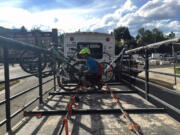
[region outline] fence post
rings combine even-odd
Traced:
[[[175,77],[174,75],[174,80],[175,86],[177,84],[176,75],[176,57],[174,51],[174,45],[172,43],[172,54],[174,58],[174,62],[173,60],[174,64],[173,67],[174,65],[174,71]]]
[[[55,69],[53,73],[54,81],[54,91],[56,91],[56,66],[55,64]]]
[[[149,64],[148,53],[148,49],[145,49],[145,92],[146,90],[145,96],[146,100],[149,100],[148,96],[149,92]]]
[[[41,53],[39,54],[38,67],[38,71],[39,75],[38,73],[39,81],[39,104],[42,104],[43,103],[42,92],[42,70],[41,63],[42,65]]]
[[[131,59],[132,57],[130,53],[129,58],[129,64],[128,62],[129,68],[129,85],[131,88],[131,74],[132,76],[131,71]]]
[[[8,54],[8,50],[7,46],[4,46],[3,51],[4,51],[3,56],[4,54],[4,69],[5,85],[5,92],[6,108],[6,120],[7,118],[6,128],[7,132],[11,132],[11,119],[10,114],[11,116],[10,111],[10,93],[9,78],[9,67]]]

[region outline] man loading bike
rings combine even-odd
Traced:
[[[83,74],[81,78],[80,79],[81,85],[80,83],[81,87],[80,85],[79,90],[83,90],[82,86],[91,87],[95,84],[101,80],[102,73],[102,69],[100,65],[96,60],[91,57],[90,58],[91,53],[89,49],[87,48],[83,48],[79,53],[82,57],[83,58],[87,60],[87,70],[83,71]]]

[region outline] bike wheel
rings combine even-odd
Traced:
[[[105,62],[101,62],[100,64],[101,64],[103,70],[102,77],[103,82],[106,82],[104,83],[109,82],[113,79],[114,74],[113,73],[113,65],[112,67],[109,63]]]
[[[55,75],[57,71],[60,66],[60,64],[57,60],[47,57],[47,61],[46,66],[42,73],[42,78],[43,78],[53,75],[55,72]]]
[[[76,89],[79,85],[79,75],[77,71],[75,71],[76,68],[72,65],[73,66],[67,65],[62,64],[62,66],[61,64],[58,72],[56,75],[57,75],[57,79],[59,87],[61,87],[63,90],[68,91],[72,91]]]
[[[21,54],[20,59],[20,65],[23,70],[28,73],[33,74],[37,74],[39,70],[38,71],[39,65],[39,54],[35,52],[29,51],[25,51]],[[45,69],[46,65],[46,59],[43,53],[41,56],[41,62],[42,60],[41,65],[41,70],[43,71]]]

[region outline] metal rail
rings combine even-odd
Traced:
[[[125,73],[119,73],[121,77],[121,80],[127,84],[133,89],[137,90],[138,93],[143,97],[157,105],[159,105],[162,107],[166,107],[167,109],[168,114],[175,118],[176,120],[180,121],[180,117],[179,112],[180,104],[175,104],[180,102],[180,93],[173,90],[164,86],[161,86],[150,81],[149,73],[158,74],[163,75],[170,76],[174,77],[175,83],[174,82],[175,86],[177,82],[176,77],[180,78],[180,75],[176,74],[175,70],[176,66],[175,64],[176,60],[174,58],[174,74],[161,72],[153,71],[149,69],[149,60],[148,56],[151,49],[157,48],[164,45],[171,45],[174,57],[175,57],[174,49],[174,45],[179,45],[180,43],[176,43],[179,42],[180,42],[180,37],[176,37],[178,38],[171,39],[156,43],[151,44],[133,49],[125,51],[125,54],[130,55],[135,54],[140,52],[142,53],[143,51],[145,58],[145,69],[143,70],[145,73],[145,79],[133,76],[132,73],[133,70],[130,65],[128,68],[130,69]],[[119,67],[120,70],[123,71],[121,68],[123,68],[123,61]],[[127,61],[131,61],[130,57]],[[126,65],[125,65],[126,67],[128,66]],[[161,91],[162,93],[159,92]]]
[[[97,91],[93,91],[81,92],[50,92],[49,95],[77,95],[92,94],[100,94],[111,93],[108,91],[99,91],[95,90]],[[122,91],[111,91],[114,93],[118,94],[123,93],[121,94],[132,93],[136,93],[136,91],[126,90]]]
[[[173,44],[177,42],[180,42],[180,37],[178,37],[176,38],[167,40],[155,43],[154,43],[144,46],[129,50],[128,50],[124,53],[128,54],[135,53],[139,51],[153,48],[157,48],[161,46],[162,45],[166,45]]]
[[[16,49],[21,49],[30,50],[39,53],[39,54],[43,53],[53,55],[52,52],[51,52],[47,50],[31,44],[18,41],[8,38],[0,36],[0,46],[2,47],[3,51],[3,59],[0,61],[4,63],[4,76],[5,80],[0,82],[0,84],[4,84],[5,86],[5,100],[1,101],[0,104],[1,105],[5,104],[6,113],[5,120],[1,121],[0,122],[0,126],[6,124],[6,131],[9,133],[11,133],[11,119],[13,118],[30,106],[38,100],[39,100],[39,103],[43,103],[43,96],[52,90],[56,90],[56,86],[54,86],[50,89],[43,93],[42,85],[43,85],[49,82],[54,81],[56,81],[56,79],[54,75],[53,78],[48,80],[44,82],[43,81],[42,74],[45,72],[42,72],[41,67],[41,57],[39,57],[39,69],[38,67],[39,72],[38,74],[34,74],[22,76],[16,78],[10,79],[9,68],[9,63],[12,62],[10,58],[9,60],[9,49],[13,48]],[[10,81],[14,81],[31,77],[33,76],[38,76],[39,82],[39,84],[38,85],[23,91],[18,93],[15,95],[11,97],[10,96]],[[15,112],[11,115],[11,113],[10,102],[18,97],[22,96],[32,90],[37,89],[35,88],[39,88],[39,95],[36,96],[39,96],[33,99],[33,100],[29,102],[21,108]],[[56,84],[55,82],[53,83]]]
[[[105,115],[112,114],[122,114],[122,111],[119,109],[104,109],[100,110],[94,109],[87,109],[85,110],[72,110],[72,115],[89,115],[94,114],[92,115],[101,114]],[[132,109],[124,109],[124,111],[130,114],[151,114],[166,113],[166,112],[164,108],[136,108]],[[24,116],[37,116],[37,114],[41,114],[39,115],[44,116],[64,115],[68,113],[68,111],[66,110],[59,110],[57,111],[26,111],[24,112]]]

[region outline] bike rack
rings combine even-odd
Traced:
[[[2,48],[4,53],[3,54],[3,58],[1,62],[4,63],[4,81],[1,81],[0,84],[5,84],[5,99],[0,102],[0,106],[1,105],[5,104],[5,107],[6,115],[4,120],[0,121],[0,126],[4,126],[2,125],[6,124],[6,131],[9,133],[11,133],[12,128],[11,127],[11,119],[18,115],[19,114],[34,103],[39,100],[39,104],[42,104],[43,102],[43,96],[47,94],[49,91],[56,90],[56,85],[55,81],[54,84],[55,86],[49,89],[44,93],[43,94],[42,85],[54,80],[56,79],[54,78],[48,80],[42,83],[41,59],[39,62],[39,73],[37,74],[27,75],[10,79],[9,66],[9,65],[12,61],[9,58],[9,48],[20,49],[26,49],[41,53],[42,52],[46,53],[47,54],[51,54],[51,52],[45,49],[43,49],[34,45],[31,44],[18,41],[8,38],[0,36],[0,45]],[[34,86],[33,87],[18,93],[15,95],[10,97],[10,81],[15,81],[21,79],[30,78],[28,77],[36,76],[34,75],[38,76],[38,85]],[[39,88],[39,95],[35,98],[30,101],[25,105],[12,114],[11,113],[11,109],[10,105],[11,101],[12,100],[25,94],[37,88],[38,88]],[[55,77],[55,75],[53,76]]]
[[[72,95],[99,94],[110,94],[111,96],[118,105],[119,107],[119,109],[105,109],[99,110],[95,109],[81,110],[76,110],[72,109],[72,107],[67,110],[47,111],[34,111],[24,112],[24,116],[46,116],[61,115],[65,115],[63,122],[63,124],[60,129],[59,135],[61,134],[64,127],[66,127],[66,135],[68,135],[68,127],[67,125],[68,117],[74,115],[78,115],[105,114],[122,114],[122,118],[123,116],[127,121],[129,130],[133,131],[136,135],[138,135],[142,134],[139,125],[138,125],[129,117],[128,113],[137,114],[148,113],[146,114],[155,113],[168,113],[167,111],[168,107],[167,109],[167,104],[163,104],[166,105],[166,106],[153,108],[140,108],[124,109],[121,104],[117,97],[116,97],[114,93],[130,93],[128,94],[139,92],[137,87],[136,90],[137,91],[111,91],[108,85],[106,83],[106,91],[92,91],[77,93],[79,92],[52,92],[48,94],[51,95]],[[145,72],[146,70],[145,88],[145,92],[144,92],[146,100],[149,100],[150,97],[154,97],[155,98],[153,95],[149,94],[149,86],[148,65],[149,67],[147,58],[148,54],[148,53],[146,50],[146,65]],[[177,39],[171,40],[163,42],[160,43],[162,44],[174,42],[178,40],[179,42],[179,38]],[[130,84],[131,80],[129,80],[127,81],[130,87],[132,87],[132,84]],[[135,50],[131,51],[126,51],[127,55],[129,53],[131,53]],[[140,50],[146,48],[144,47],[140,48],[142,49],[136,49],[135,51]],[[156,97],[156,99],[159,100],[162,104],[162,102],[163,101]],[[146,47],[154,47],[154,45],[150,45]],[[129,75],[128,75],[130,78],[131,70],[129,70]],[[178,114],[179,110],[177,109],[176,109]],[[160,45],[158,44],[157,44],[158,46]],[[130,65],[129,65],[130,67],[132,66]],[[70,104],[71,106],[73,105],[71,104]],[[122,56],[121,59],[122,61]]]
[[[67,126],[68,124],[68,118],[72,116],[72,115],[76,115],[81,114],[79,115],[98,114],[111,114],[113,113],[118,114],[122,114],[122,118],[123,117],[127,120],[130,127],[129,129],[135,132],[135,134],[140,134],[138,125],[134,122],[132,120],[129,116],[128,113],[138,114],[147,113],[147,114],[152,113],[168,113],[173,107],[176,109],[174,109],[179,119],[180,113],[178,112],[180,112],[178,108],[166,103],[166,102],[155,96],[150,93],[150,85],[148,73],[148,61],[147,57],[148,51],[146,51],[146,69],[145,67],[146,74],[145,87],[145,91],[140,88],[136,86],[133,87],[133,84],[130,84],[132,78],[129,73],[129,78],[128,78],[122,81],[126,82],[131,88],[135,88],[135,90],[131,91],[111,91],[108,84],[107,86],[106,84],[106,91],[92,91],[79,93],[73,92],[66,92],[56,93],[58,92],[49,93],[50,95],[78,95],[85,94],[83,95],[90,94],[110,94],[113,100],[119,105],[119,109],[109,109],[97,110],[93,109],[85,110],[78,110],[72,109],[72,106],[75,106],[74,100],[72,100],[73,97],[71,96],[68,104],[65,110],[51,111],[26,111],[24,112],[24,116],[38,116],[38,117],[42,116],[63,115],[65,115],[59,134],[61,134],[65,126],[66,130],[66,134],[68,130]],[[8,44],[6,45],[16,48],[24,48],[40,52],[50,53],[50,52],[44,49],[25,43],[20,42],[6,38],[0,36],[0,45],[2,45],[5,53],[4,54],[5,79],[5,81],[1,82],[0,83],[5,83],[6,97],[5,101],[0,102],[0,105],[6,103],[6,119],[1,122],[0,126],[5,124],[6,122],[6,128],[9,133],[11,130],[11,119],[19,113],[25,110],[25,109],[36,101],[39,100],[39,104],[43,103],[42,85],[45,83],[42,83],[42,77],[41,64],[39,64],[39,81],[39,85],[27,90],[24,92],[18,94],[13,97],[10,97],[10,94],[9,81],[19,79],[30,77],[31,75],[21,77],[12,79],[9,79],[9,73],[8,48],[4,45]],[[138,93],[140,92],[144,94],[146,99],[150,101],[152,97],[162,104],[164,104],[159,107],[155,108],[140,108],[124,109],[121,104],[120,102],[115,95],[116,92],[116,94],[123,93],[121,94],[126,93],[132,94],[133,93]],[[10,100],[24,94],[25,93],[39,86],[39,96],[12,115],[10,115]],[[170,40],[161,42],[160,44],[155,44],[144,47],[140,47],[140,48],[124,52],[128,54],[144,49],[149,49],[149,48],[165,44],[179,41],[180,38]],[[53,79],[46,81],[48,82],[54,80],[54,87],[48,90],[45,94],[52,90],[56,90],[56,87],[55,74]],[[128,71],[130,72],[131,70]],[[126,80],[129,79],[131,80]]]
[[[65,115],[64,118],[66,121],[67,122],[68,122],[68,118],[72,116],[73,115],[88,115],[97,114],[101,115],[101,114],[105,115],[112,114],[118,114],[125,118],[127,121],[129,130],[132,130],[136,135],[140,135],[143,133],[140,131],[140,127],[132,120],[128,114],[153,114],[166,113],[166,109],[164,108],[140,108],[124,109],[121,104],[119,100],[116,98],[115,93],[118,94],[126,94],[124,93],[132,94],[137,92],[135,91],[115,91],[111,91],[108,85],[106,85],[106,90],[93,91],[81,92],[52,92],[48,94],[51,95],[78,95],[97,94],[110,94],[112,98],[118,104],[119,108],[120,109],[103,109],[99,110],[95,109],[90,109],[82,110],[72,109],[73,104],[70,101],[71,109],[52,111],[26,111],[24,112],[24,116],[31,116],[29,117],[36,116],[40,117],[43,116],[56,116]],[[69,128],[64,125],[66,124],[63,124],[60,129],[59,133],[57,134],[61,135],[63,128],[66,127],[66,132],[68,129]],[[73,97],[71,96],[69,97],[71,97],[70,99]],[[67,131],[66,134],[67,135],[68,135]]]

